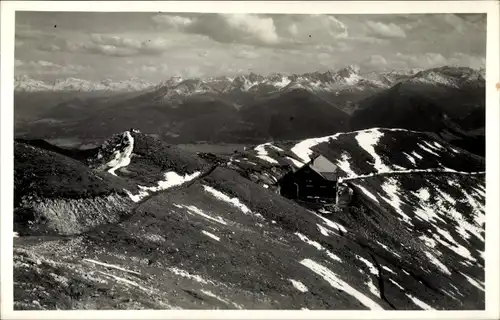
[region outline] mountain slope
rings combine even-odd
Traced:
[[[297,139],[307,136],[316,136],[346,130],[348,123],[348,115],[333,105],[304,90],[294,90],[287,93],[277,95],[257,102],[253,105],[243,107],[241,111],[243,122],[248,123],[253,125],[251,130],[255,135],[270,139],[282,140],[293,139]]]
[[[352,130],[357,130],[374,127],[403,128],[413,130],[434,132],[455,145],[484,156],[485,96],[484,77],[477,71],[467,68],[454,68],[444,67],[423,71],[387,90],[378,93],[360,102],[359,107],[353,115],[350,122]]]
[[[311,155],[309,150],[332,150],[327,156],[332,159],[350,144],[349,154],[373,158],[369,167],[363,166],[364,161],[352,162],[351,171],[357,175],[348,177],[349,170],[341,166],[346,175],[343,183],[353,190],[353,200],[348,207],[332,209],[320,208],[310,210],[244,177],[232,168],[238,159],[242,164],[246,159],[233,156],[229,166],[222,156],[209,161],[196,154],[181,150],[134,130],[112,136],[90,160],[91,169],[71,158],[34,148],[37,153],[31,156],[44,168],[52,165],[38,159],[64,159],[69,168],[79,168],[80,175],[71,170],[57,171],[57,180],[65,181],[68,176],[98,175],[106,185],[116,185],[129,199],[119,220],[100,221],[91,228],[64,236],[30,236],[28,232],[14,239],[15,309],[68,309],[81,308],[104,309],[160,309],[164,308],[213,309],[363,309],[380,310],[480,309],[484,306],[484,176],[451,172],[417,172],[418,168],[427,168],[439,162],[450,166],[451,157],[456,157],[459,166],[482,166],[480,158],[458,149],[456,155],[447,155],[452,147],[441,141],[438,148],[428,135],[404,131],[376,129],[360,133],[370,135],[358,143],[360,132],[340,134],[335,138],[277,145],[273,143],[255,147],[256,158],[270,164],[262,170],[272,173],[276,164],[268,159],[292,157],[298,162]],[[410,167],[414,172],[395,174],[389,161],[396,161],[393,155],[397,145],[411,145],[411,139],[425,145],[426,161]],[[368,142],[383,134],[370,148]],[[382,170],[381,165],[391,168],[389,172]],[[103,202],[100,206],[107,207],[111,202]]]

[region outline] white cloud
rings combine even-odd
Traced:
[[[402,68],[431,68],[445,66],[464,66],[478,69],[479,68],[485,67],[485,57],[468,55],[463,53],[454,53],[447,57],[441,54],[433,52],[429,52],[422,54],[403,54],[398,52],[395,56],[386,59],[391,61],[391,63],[401,67]]]
[[[252,14],[204,14],[191,19],[179,16],[165,15],[157,15],[152,18],[154,22],[169,29],[174,29],[207,36],[212,39],[219,42],[228,43],[238,42],[242,43],[263,44],[271,45],[278,43],[280,39],[276,33],[276,29],[272,18],[268,17],[263,17]]]
[[[171,42],[165,39],[159,38],[154,39],[140,40],[104,34],[91,34],[86,41],[80,41],[80,42],[58,38],[56,39],[57,43],[45,42],[39,45],[38,49],[42,51],[53,52],[69,52],[76,53],[81,52],[106,55],[109,56],[118,56],[120,57],[142,55],[159,55],[166,51],[171,46]]]
[[[292,44],[307,45],[324,44],[336,39],[347,38],[348,34],[348,27],[342,22],[333,16],[327,15],[300,15],[296,16],[286,15],[282,15],[278,16],[274,16],[274,24],[275,22],[277,32],[282,39],[283,44]]]
[[[239,58],[250,59],[256,59],[260,57],[260,55],[254,51],[248,50],[242,49],[244,50],[236,51],[238,52],[234,55]]]
[[[157,70],[156,66],[142,66],[141,69],[141,71],[146,72],[148,72],[152,73],[157,72]]]
[[[366,26],[368,27],[369,33],[376,36],[380,36],[390,38],[405,38],[406,34],[404,30],[399,26],[393,23],[385,24],[381,22],[368,21],[367,23],[366,21]]]
[[[373,66],[384,66],[388,64],[387,60],[382,56],[380,55],[374,55],[370,56],[367,62],[369,64]]]
[[[157,15],[152,18],[154,22],[176,29],[182,29],[187,27],[193,23],[193,20],[189,18],[185,17],[178,16],[164,15]]]
[[[15,60],[16,73],[17,72],[24,74],[55,75],[59,74],[63,75],[67,75],[78,74],[85,71],[89,71],[92,69],[81,65],[73,64],[67,64],[63,65],[57,64],[53,62],[44,60],[31,61],[25,62],[27,61]]]
[[[462,66],[467,66],[478,69],[481,68],[485,68],[486,64],[486,61],[485,57],[466,55],[468,54],[458,53],[454,53],[450,59],[449,60],[449,64],[451,65]]]

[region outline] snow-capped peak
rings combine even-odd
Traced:
[[[107,79],[97,82],[71,77],[60,79],[50,82],[33,79],[26,75],[15,77],[15,91],[35,92],[38,91],[77,91],[81,92],[102,91],[142,91],[154,87],[153,83],[143,80],[137,78],[133,78],[121,81],[114,81],[110,79]]]
[[[134,139],[131,133],[139,133],[139,131],[135,129],[131,129],[130,131],[126,131],[120,134],[114,135],[103,143],[95,159],[92,159],[90,165],[102,170],[107,170],[110,174],[116,175],[115,171],[130,164],[134,147]]]
[[[444,66],[446,67],[435,68],[418,72],[408,80],[408,82],[447,86],[453,88],[459,88],[465,85],[475,84],[484,82],[484,71],[472,69],[473,68],[457,67],[452,67]]]

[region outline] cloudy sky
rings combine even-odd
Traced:
[[[265,75],[273,72],[296,73],[341,68],[351,64],[358,64],[362,71],[425,68],[447,65],[466,66],[476,68],[485,67],[486,33],[486,14],[455,15],[451,14],[415,15],[263,15],[247,14],[222,15],[218,14],[140,13],[17,12],[15,45],[16,75],[25,75],[42,80],[71,77],[93,80],[113,79],[120,80],[136,77],[154,82],[174,76],[200,77],[246,73],[251,71]]]

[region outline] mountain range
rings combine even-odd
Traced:
[[[340,70],[292,75],[278,74],[186,79],[175,77],[153,85],[136,79],[123,83],[103,81],[98,84],[71,79],[49,85],[23,78],[15,94],[14,192],[14,308],[18,310],[117,309],[262,309],[323,310],[476,310],[485,309],[485,89],[484,70],[450,67],[402,72],[363,73],[354,65]],[[279,180],[302,169],[318,154],[336,166],[337,189],[346,191],[350,198],[331,204],[297,202],[281,195]]]
[[[113,81],[109,79],[96,82],[75,78],[60,79],[50,83],[33,79],[25,75],[15,78],[15,90],[28,92],[45,91],[117,91],[169,90],[167,97],[174,95],[184,96],[203,93],[223,93],[240,92],[267,93],[297,89],[306,89],[311,91],[336,92],[346,89],[357,90],[363,90],[363,88],[385,88],[410,78],[415,82],[437,84],[459,88],[465,82],[471,82],[484,79],[484,69],[474,70],[466,68],[457,68],[458,75],[451,72],[452,68],[426,70],[414,69],[403,71],[378,72],[360,73],[360,69],[355,65],[351,65],[345,68],[335,71],[317,72],[289,75],[277,73],[268,76],[264,76],[253,73],[231,77],[224,76],[204,78],[192,78],[186,79],[177,76],[161,82],[156,85],[149,81],[133,78],[123,81]],[[457,75],[460,79],[457,84]]]
[[[460,67],[445,67],[404,72],[363,73],[354,65],[337,71],[317,72],[294,75],[274,74],[266,77],[252,73],[235,77],[218,77],[203,79],[186,79],[175,77],[152,86],[145,85],[134,91],[42,91],[36,92],[16,91],[15,101],[16,113],[16,137],[29,139],[33,138],[79,140],[82,145],[101,143],[108,135],[134,127],[157,136],[172,143],[257,143],[273,140],[293,140],[373,127],[385,127],[434,132],[451,143],[478,154],[484,154],[485,92],[484,69],[478,70]],[[119,88],[135,88],[129,83]],[[118,86],[107,82],[109,88]],[[96,88],[86,84],[86,88]]]
[[[33,79],[26,75],[24,75],[15,77],[14,87],[15,91],[27,92],[54,91],[84,92],[101,91],[138,91],[145,90],[154,86],[154,84],[150,82],[136,78],[132,78],[124,81],[115,81],[108,79],[97,82],[71,77],[64,79],[58,79],[52,82],[47,82],[39,80]]]

